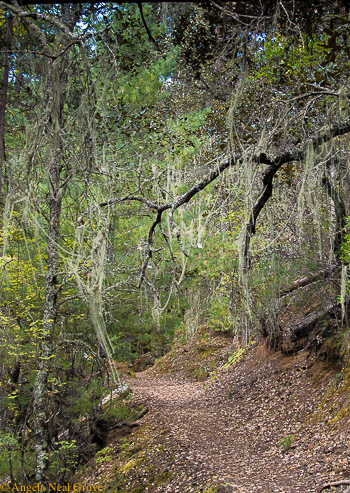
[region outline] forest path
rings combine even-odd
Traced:
[[[221,485],[217,492],[266,493],[297,493],[316,492],[329,476],[325,468],[318,468],[315,457],[311,458],[305,446],[297,451],[291,450],[287,453],[277,446],[275,432],[284,422],[278,423],[278,406],[276,407],[277,417],[271,415],[269,421],[261,417],[268,413],[263,413],[262,402],[258,402],[258,392],[246,400],[228,398],[227,391],[218,385],[205,388],[205,383],[160,376],[150,376],[148,372],[136,373],[136,379],[129,381],[135,393],[149,406],[149,412],[141,421],[170,431],[164,439],[167,449],[173,451],[175,476],[171,485],[160,486],[152,491],[176,492],[206,491],[199,489],[204,477],[209,478]]]

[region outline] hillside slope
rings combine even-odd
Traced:
[[[106,448],[78,474],[81,481],[103,485],[108,491],[137,493],[150,492],[182,492],[303,493],[320,491],[325,484],[341,482],[336,486],[327,487],[326,491],[344,492],[350,483],[349,432],[349,374],[346,368],[342,370],[328,364],[315,354],[304,351],[292,356],[270,350],[263,344],[252,344],[248,349],[230,357],[230,341],[224,337],[202,333],[189,344],[177,343],[171,352],[149,370],[137,374],[135,379],[129,379],[129,384],[133,389],[133,405],[147,404],[149,411],[142,419],[138,427],[124,427],[110,432],[106,439]]]

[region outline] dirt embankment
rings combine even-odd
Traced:
[[[190,345],[177,343],[172,351],[152,368],[129,379],[134,405],[146,404],[150,411],[141,419],[139,427],[114,430],[107,435],[106,446],[80,473],[81,480],[102,484],[106,491],[136,493],[153,492],[188,492],[295,493],[318,492],[326,483],[341,483],[323,490],[344,492],[350,479],[349,432],[349,371],[332,367],[318,359],[316,353],[301,352],[291,357],[271,351],[262,344],[256,344],[232,357],[230,351],[230,340],[202,332]]]

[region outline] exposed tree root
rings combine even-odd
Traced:
[[[337,486],[346,485],[350,485],[350,480],[340,480],[342,481],[338,481],[329,483],[323,485],[319,491],[319,493],[325,489],[332,488],[330,487]],[[349,487],[348,489],[343,493],[348,493]]]

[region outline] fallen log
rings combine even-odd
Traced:
[[[334,264],[330,266],[315,273],[308,277],[304,277],[294,281],[290,287],[280,292],[280,297],[282,298],[290,294],[296,290],[300,288],[304,287],[314,282],[323,278],[327,278],[331,274],[339,267],[339,264]]]
[[[293,323],[280,321],[267,323],[262,319],[260,329],[263,337],[268,339],[271,346],[285,353],[290,353],[307,349],[316,342],[319,346],[323,341],[323,335],[325,331],[325,327],[331,323],[330,319],[338,316],[341,311],[341,306],[333,300],[323,307],[320,307],[302,318],[302,319]],[[327,320],[326,325],[323,324],[317,327],[321,320]],[[310,335],[313,339],[310,340]]]
[[[315,325],[318,321],[324,317],[333,313],[336,314],[340,309],[339,304],[335,303],[329,303],[325,308],[315,311],[311,313],[306,316],[299,322],[290,326],[290,333],[296,338],[298,338],[309,332],[311,327]]]

